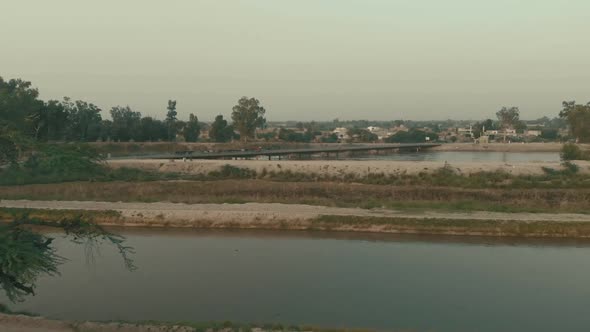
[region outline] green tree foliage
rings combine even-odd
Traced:
[[[520,113],[518,107],[502,107],[496,114],[502,129],[514,129],[518,124],[520,120]]]
[[[411,129],[408,131],[401,131],[385,139],[385,142],[390,143],[422,143],[426,142],[426,136],[431,140],[429,141],[434,141],[438,140],[438,136],[434,133],[427,133],[421,130],[415,129]]]
[[[234,132],[233,125],[228,125],[228,121],[224,120],[222,115],[218,115],[215,119],[209,130],[209,137],[216,142],[227,142],[237,137]]]
[[[153,141],[166,140],[168,136],[168,129],[167,125],[163,122],[159,120],[154,119],[151,117],[143,117],[140,121],[140,134],[139,141]]]
[[[44,104],[39,113],[35,117],[34,131],[35,133],[35,139],[42,141],[48,141],[63,140],[65,135],[65,131],[67,127],[68,119],[68,115],[64,106],[61,102],[55,100],[51,100]]]
[[[67,117],[67,126],[65,136],[67,140],[72,141],[86,142],[95,141],[100,137],[100,134],[102,118],[100,113],[101,109],[94,104],[85,102],[80,100],[73,102],[68,98],[64,98],[63,104]]]
[[[518,131],[516,132],[522,132],[527,127],[520,120],[520,115],[518,107],[502,107],[496,114],[500,124],[500,128],[504,130],[513,129]],[[506,134],[504,134],[504,141],[506,141]]]
[[[558,130],[553,128],[550,128],[546,129],[542,129],[540,137],[546,140],[557,140],[558,136]]]
[[[100,126],[100,130],[99,139],[104,142],[104,141],[108,141],[112,140],[113,134],[113,121],[109,120],[102,120]]]
[[[378,140],[378,136],[375,134],[366,129],[358,128],[350,128],[352,129],[348,129],[348,135],[354,140],[352,141],[361,142],[375,142]]]
[[[18,129],[28,135],[34,135],[35,122],[40,120],[37,117],[43,107],[43,102],[38,99],[39,93],[37,89],[32,88],[32,83],[18,79],[13,79],[6,81],[0,76],[0,125],[6,125],[13,129]]]
[[[303,132],[297,132],[293,130],[284,128],[281,128],[278,133],[278,138],[281,140],[289,142],[310,142],[313,138],[312,134],[308,131]]]
[[[10,165],[10,169],[18,167],[19,155],[21,151],[29,150],[33,144],[32,140],[27,136],[20,133],[19,131],[12,128],[7,124],[0,124],[0,182],[2,179],[2,171],[6,165]]]
[[[111,137],[113,140],[126,142],[130,140],[138,140],[141,136],[141,113],[133,111],[129,106],[124,107],[116,106],[111,109],[112,124]]]
[[[16,185],[34,183],[48,183],[68,181],[87,180],[93,180],[104,176],[108,172],[102,163],[103,159],[94,149],[89,146],[83,145],[57,145],[45,144],[36,146],[25,161],[18,164],[14,164],[10,167],[3,169],[0,168],[0,185]]]
[[[575,101],[566,102],[562,102],[563,108],[560,112],[560,117],[566,119],[569,125],[572,136],[580,143],[590,143],[590,102],[584,105],[575,103]]]
[[[242,97],[239,100],[237,105],[232,108],[232,118],[234,127],[239,133],[242,139],[245,140],[255,137],[256,128],[260,128],[264,126],[266,122],[264,117],[266,110],[261,105],[259,100],[254,98]]]
[[[81,217],[66,219],[56,222],[49,222],[31,218],[24,214],[19,215],[15,214],[11,223],[0,225],[0,287],[12,302],[22,301],[27,296],[35,294],[35,284],[40,276],[55,276],[59,274],[58,267],[66,260],[59,256],[52,244],[53,238],[33,231],[30,226],[37,225],[62,229],[73,242],[80,244],[84,244],[91,249],[104,242],[114,245],[122,256],[126,267],[130,270],[134,270],[135,266],[131,257],[134,249],[124,244],[125,238],[107,231],[91,222],[85,220]]]
[[[177,123],[176,125],[177,117],[177,113],[176,108],[177,102],[174,100],[169,100],[168,102],[166,118],[166,123],[168,127],[168,140],[173,142],[176,138],[177,130]]]
[[[183,129],[183,134],[186,142],[197,142],[198,139],[200,135],[201,129],[200,123],[199,122],[197,116],[191,113],[189,117],[189,120],[185,125]]]
[[[573,160],[586,160],[590,159],[590,153],[582,151],[578,145],[571,143],[567,143],[563,145],[560,155],[562,160],[566,161]]]
[[[472,128],[473,129],[473,133],[475,138],[478,138],[483,135],[485,131],[492,130],[496,130],[498,129],[496,124],[493,120],[489,119],[483,120],[485,121],[475,123]]]
[[[0,165],[11,164],[15,164],[18,159],[18,151],[16,143],[7,135],[0,135]]]
[[[324,143],[336,143],[340,140],[339,139],[337,134],[331,133],[333,134],[329,134],[331,135],[321,137],[321,142]]]

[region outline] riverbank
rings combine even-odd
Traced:
[[[444,143],[439,146],[430,149],[430,151],[445,151],[468,152],[519,152],[523,153],[532,152],[560,152],[563,146],[563,143],[552,142],[548,143],[488,143],[484,144],[462,143]],[[590,144],[579,144],[580,148],[587,150],[590,150]]]
[[[137,324],[113,323],[77,322],[62,321],[60,320],[54,320],[41,317],[34,317],[22,315],[14,315],[0,314],[0,331],[5,332],[99,332],[148,332],[195,332],[197,329],[185,326],[166,326],[168,325],[161,326],[150,324],[141,325]]]
[[[301,327],[297,326],[285,327],[279,324],[268,324],[264,325],[250,324],[236,324],[229,322],[220,322],[192,323],[184,322],[176,323],[140,322],[136,323],[124,322],[80,322],[50,319],[42,317],[37,317],[25,315],[18,315],[4,314],[0,313],[0,331],[5,332],[197,332],[201,331],[206,332],[297,332],[305,331],[310,332],[369,332],[369,330],[349,329],[328,329],[309,327]]]
[[[75,218],[90,220],[102,226],[195,228],[196,229],[254,229],[277,230],[312,230],[412,234],[500,236],[588,238],[590,234],[590,215],[584,214],[512,213],[475,212],[455,213],[427,212],[411,213],[380,209],[371,210],[300,205],[250,203],[246,204],[185,204],[163,203],[127,203],[59,201],[13,201],[1,200],[0,205],[0,221],[8,222],[21,216],[31,219],[54,221]]]
[[[381,184],[361,183],[356,182],[274,181],[255,179],[243,179],[196,181],[177,180],[171,181],[148,181],[72,182],[52,184],[37,184],[18,186],[0,186],[0,199],[12,200],[61,201],[92,201],[138,203],[153,202],[197,204],[276,203],[297,204],[344,208],[374,209],[378,208],[402,211],[426,211],[460,212],[469,211],[559,213],[590,213],[590,188],[584,186],[584,179],[576,178],[572,180],[578,188],[555,188],[564,181],[558,177],[554,180],[544,180],[538,187],[526,188],[527,183],[507,188],[491,188],[498,180],[502,185],[508,180],[501,174],[484,178],[478,177],[472,179],[460,177],[455,181],[445,174],[439,176],[446,186],[435,178],[430,180],[422,178],[422,182],[407,183],[399,185],[391,181],[385,181]]]
[[[285,172],[313,174],[325,177],[343,177],[348,175],[359,176],[368,176],[372,174],[388,175],[416,175],[422,173],[432,173],[446,167],[461,175],[467,175],[485,172],[502,172],[513,175],[544,175],[547,168],[558,170],[564,169],[560,162],[517,162],[513,163],[501,162],[449,162],[445,161],[437,162],[423,161],[417,162],[411,161],[371,160],[285,160],[279,161],[257,160],[179,160],[175,161],[156,159],[126,159],[124,160],[109,160],[108,165],[113,168],[130,168],[167,173],[178,173],[182,174],[203,175],[218,171],[226,165],[254,171],[258,174]],[[580,174],[590,174],[590,161],[576,161]]]

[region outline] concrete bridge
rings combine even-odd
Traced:
[[[262,156],[266,156],[270,159],[275,156],[299,155],[299,156],[325,153],[329,157],[330,154],[334,154],[337,159],[339,154],[345,152],[372,151],[391,150],[389,151],[399,150],[418,151],[438,146],[441,144],[429,143],[417,143],[405,144],[401,143],[399,144],[380,144],[350,145],[334,144],[334,146],[314,148],[292,149],[255,149],[235,151],[206,152],[198,151],[179,151],[175,153],[144,156],[135,156],[133,159],[141,158],[146,159],[214,159],[240,158],[250,158]]]

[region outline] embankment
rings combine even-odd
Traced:
[[[464,188],[447,186],[409,185],[402,186],[335,182],[282,182],[254,179],[234,180],[200,181],[159,181],[137,182],[118,181],[108,182],[72,182],[52,184],[39,184],[16,186],[0,186],[0,199],[18,200],[22,199],[31,200],[133,202],[164,202],[194,204],[213,203],[280,203],[359,208],[386,208],[400,210],[477,210],[501,212],[517,212],[590,213],[590,188],[564,188],[558,189],[544,188]]]
[[[541,175],[545,173],[544,168],[549,168],[562,171],[563,167],[559,162],[520,162],[516,163],[496,162],[456,162],[448,163],[444,161],[438,162],[423,161],[419,162],[411,161],[367,160],[287,160],[279,161],[257,160],[176,160],[176,161],[156,159],[126,159],[124,160],[109,160],[108,165],[114,168],[126,167],[159,172],[189,174],[207,174],[211,172],[218,171],[225,165],[252,170],[258,173],[273,172],[311,173],[319,176],[344,177],[348,175],[361,176],[367,176],[371,174],[396,175],[404,174],[415,175],[422,173],[431,173],[447,166],[458,174],[467,175],[483,172],[494,172],[498,171],[513,175]],[[590,174],[590,161],[576,161],[580,174]]]
[[[249,204],[195,204],[191,205],[168,203],[127,203],[58,201],[13,201],[1,200],[0,205],[0,221],[8,222],[21,217],[51,221],[58,221],[67,218],[81,218],[93,221],[104,226],[201,228],[206,229],[256,229],[344,231],[388,233],[504,236],[590,238],[590,215],[583,214],[499,213],[486,212],[448,213],[433,212],[411,213],[380,209],[374,210],[297,205],[248,203]]]

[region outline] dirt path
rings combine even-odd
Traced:
[[[275,223],[280,221],[293,222],[310,220],[323,215],[355,216],[364,217],[393,217],[422,219],[429,218],[463,220],[491,220],[526,221],[583,222],[590,222],[590,215],[586,214],[515,213],[487,212],[482,211],[466,212],[435,212],[431,211],[417,212],[404,212],[382,209],[341,208],[293,204],[264,203],[228,204],[194,204],[172,203],[138,203],[79,201],[40,201],[18,200],[0,200],[0,207],[19,208],[73,210],[111,210],[118,211],[124,219],[132,220],[134,225],[170,222],[176,224],[189,224],[198,222],[251,224]]]

